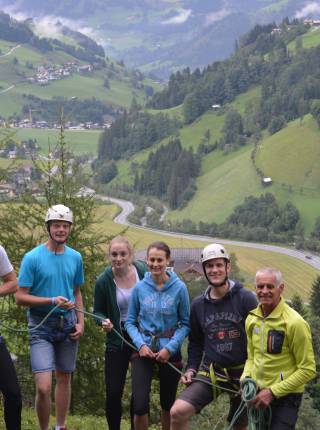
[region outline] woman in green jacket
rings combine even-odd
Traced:
[[[117,236],[111,242],[109,248],[109,258],[111,263],[98,278],[96,282],[94,297],[94,313],[98,316],[104,318],[102,322],[102,326],[107,335],[106,343],[105,362],[106,404],[106,414],[109,430],[120,430],[120,425],[122,413],[122,396],[127,372],[132,351],[112,329],[113,327],[127,339],[130,340],[124,328],[124,323],[127,317],[128,305],[132,290],[134,286],[139,280],[143,278],[147,268],[145,263],[139,261],[133,262],[133,250],[127,239],[121,236]]]

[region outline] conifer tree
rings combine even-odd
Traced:
[[[320,276],[318,275],[312,285],[310,299],[310,305],[312,312],[314,316],[319,317],[320,315]]]
[[[81,288],[85,309],[92,312],[93,296],[93,289],[96,277],[102,270],[104,265],[104,249],[109,239],[102,231],[97,231],[97,203],[93,197],[81,195],[78,190],[88,181],[81,168],[67,149],[63,126],[54,153],[59,155],[57,160],[49,157],[47,161],[35,161],[36,168],[41,171],[41,179],[39,183],[39,188],[42,192],[40,196],[36,196],[29,193],[19,197],[13,202],[2,203],[0,209],[0,243],[5,247],[17,273],[24,254],[39,244],[45,242],[47,237],[44,222],[44,218],[48,207],[54,204],[64,204],[72,209],[74,216],[72,232],[67,244],[80,252],[83,258],[85,279],[85,285]],[[104,409],[104,399],[100,394],[104,392],[104,384],[103,371],[105,337],[92,318],[88,317],[85,322],[85,333],[80,342],[76,371],[73,378],[73,393],[71,410],[83,412]],[[28,334],[17,335],[7,332],[5,334],[10,344],[9,349],[16,354],[18,358],[17,366],[22,382],[23,398],[28,401],[33,402],[33,380],[29,367]],[[16,306],[12,298],[6,298],[2,303],[2,317],[8,325],[26,329],[25,309]]]
[[[305,318],[307,313],[302,299],[300,295],[296,293],[292,296],[291,302],[288,304],[296,311],[304,318]]]

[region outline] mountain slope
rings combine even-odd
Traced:
[[[32,109],[39,109],[30,98],[36,97],[40,100],[46,100],[51,101],[58,97],[65,100],[75,100],[74,105],[85,99],[94,99],[106,106],[105,113],[113,114],[122,107],[129,107],[134,97],[141,103],[145,101],[147,92],[153,90],[154,83],[149,79],[145,79],[140,72],[129,70],[123,65],[106,58],[102,49],[93,41],[77,32],[69,30],[65,27],[61,27],[60,40],[56,38],[43,38],[35,36],[27,23],[19,23],[7,15],[0,13],[0,65],[1,69],[0,80],[0,116],[7,118],[13,115],[22,115],[21,109],[28,103]]]
[[[273,186],[267,188],[263,186],[255,171],[250,157],[253,147],[248,146],[227,156],[220,154],[213,153],[206,157],[202,167],[204,172],[197,180],[197,190],[194,197],[182,210],[170,212],[169,218],[175,220],[190,219],[196,222],[222,222],[231,214],[234,208],[250,195],[259,196],[267,191],[273,193],[279,202],[285,203],[290,200],[298,209],[308,234],[312,229],[315,219],[320,212],[320,131],[316,123],[310,116],[306,116],[302,123],[298,120],[289,123],[287,127],[271,136],[267,136],[260,142],[257,157],[257,166],[262,169],[266,176],[270,176],[273,181]]]
[[[320,7],[307,8],[305,0],[218,0],[214,2],[210,0],[106,0],[58,1],[22,0],[12,6],[11,0],[0,0],[0,6],[29,17],[37,17],[40,25],[46,15],[54,16],[67,19],[74,28],[86,27],[86,31],[92,33],[104,46],[108,55],[123,58],[128,65],[141,68],[165,77],[173,70],[187,65],[193,67],[204,66],[216,59],[226,58],[234,49],[235,40],[239,39],[240,35],[247,31],[256,23],[279,22],[286,16],[291,18],[295,16],[304,17],[320,14]]]

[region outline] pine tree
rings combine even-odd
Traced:
[[[30,194],[26,194],[14,202],[1,204],[0,217],[0,243],[5,247],[17,273],[22,258],[25,253],[46,240],[47,236],[44,223],[44,219],[47,208],[54,204],[64,204],[72,209],[74,216],[74,223],[68,244],[80,252],[83,258],[85,278],[85,285],[81,288],[85,309],[91,311],[93,300],[93,288],[96,277],[102,270],[104,265],[104,248],[109,238],[100,231],[96,230],[98,221],[96,215],[97,204],[94,198],[79,195],[79,190],[87,179],[67,148],[65,141],[63,127],[61,130],[56,150],[59,154],[59,160],[48,159],[44,162],[35,161],[35,167],[41,171],[42,177],[39,183],[39,189],[44,191],[41,197],[36,197]],[[97,327],[92,318],[86,318],[85,333],[80,342],[76,371],[73,380],[72,410],[83,412],[104,409],[104,400],[100,393],[104,392],[103,368],[104,364],[104,336]],[[20,380],[22,380],[23,398],[27,401],[33,401],[33,379],[29,368],[28,335],[13,335],[9,332],[5,332],[10,350],[16,354],[18,358],[17,365],[18,371],[22,372]],[[25,309],[16,306],[12,298],[6,298],[2,302],[2,319],[10,326],[26,327]]]
[[[314,316],[319,316],[320,314],[320,276],[317,276],[317,277],[313,283],[312,286],[310,297],[310,304],[311,310]]]
[[[306,309],[304,305],[303,301],[300,295],[296,293],[292,296],[291,302],[288,304],[296,311],[304,318],[305,318],[307,314]]]

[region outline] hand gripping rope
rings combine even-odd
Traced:
[[[257,386],[254,380],[250,378],[246,378],[241,385],[241,390],[236,391],[236,390],[226,388],[209,381],[195,377],[193,377],[192,381],[199,381],[215,388],[232,394],[241,395],[242,400],[229,425],[225,430],[232,430],[235,423],[245,408],[247,408],[248,420],[248,430],[269,430],[271,422],[271,410],[270,405],[266,410],[254,408],[250,406],[250,401],[257,395]],[[19,329],[5,325],[1,320],[0,325],[6,329],[18,333],[31,332],[42,326],[45,322],[61,304],[57,304],[40,322],[38,325],[30,329]],[[96,315],[90,312],[78,308],[74,308],[75,310],[93,318],[102,322],[105,318]],[[138,349],[133,344],[128,341],[114,328],[112,329],[118,337],[132,349],[138,352]],[[182,376],[184,376],[184,372],[183,372],[171,363],[167,362],[169,366]]]

